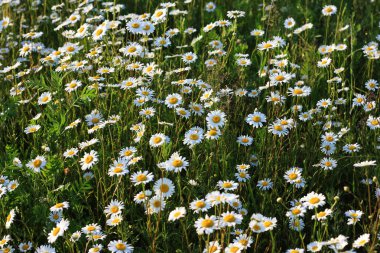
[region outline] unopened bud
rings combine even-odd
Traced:
[[[345,192],[349,192],[350,190],[351,189],[347,186],[344,186],[344,190]]]
[[[280,203],[284,200],[280,197],[279,198],[278,197],[276,201],[278,202],[276,203]]]
[[[335,196],[334,199],[335,202],[338,202],[340,200],[339,196]]]

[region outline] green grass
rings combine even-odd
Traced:
[[[380,92],[367,90],[364,84],[371,79],[380,81],[379,60],[367,57],[361,48],[379,38],[380,31],[379,22],[380,6],[377,1],[343,0],[339,1],[293,0],[275,1],[235,0],[215,1],[216,9],[212,13],[205,10],[206,1],[196,0],[186,5],[182,0],[168,10],[187,10],[186,14],[168,17],[164,22],[155,25],[155,31],[148,38],[162,37],[169,28],[179,28],[179,33],[170,39],[171,46],[155,51],[152,41],[140,41],[144,36],[127,31],[124,19],[117,29],[109,29],[101,40],[93,40],[91,34],[102,21],[92,21],[89,35],[84,38],[67,38],[61,33],[66,30],[76,31],[88,18],[99,15],[110,21],[132,13],[154,13],[163,1],[113,1],[126,7],[119,13],[102,11],[102,1],[93,1],[94,8],[87,15],[80,13],[80,21],[59,30],[54,29],[79,8],[79,2],[64,1],[64,7],[55,12],[52,7],[61,1],[43,1],[34,7],[33,1],[27,0],[18,5],[1,4],[0,19],[9,17],[12,23],[0,31],[0,47],[8,49],[0,54],[0,71],[20,61],[22,66],[1,74],[0,105],[0,170],[2,175],[18,182],[19,186],[3,195],[0,202],[0,236],[10,235],[12,239],[7,245],[17,249],[21,242],[32,242],[34,248],[48,243],[48,235],[56,225],[49,219],[50,207],[66,200],[71,206],[63,211],[63,217],[70,222],[68,229],[51,245],[59,252],[86,252],[95,244],[102,244],[106,252],[110,241],[122,240],[133,246],[135,252],[202,252],[210,241],[217,240],[224,250],[236,236],[231,234],[236,229],[242,229],[253,241],[249,248],[241,252],[282,252],[294,248],[306,248],[311,241],[325,242],[340,235],[348,236],[346,251],[360,235],[370,234],[370,241],[357,252],[374,252],[379,249],[380,205],[378,178],[380,174],[380,165],[354,168],[355,163],[370,160],[379,160],[380,130],[368,128],[367,121],[370,115],[379,119]],[[243,207],[248,211],[241,224],[216,230],[209,235],[198,235],[194,223],[207,214],[219,216],[233,208],[227,204],[221,204],[199,214],[190,209],[190,203],[218,189],[217,182],[231,179],[236,182],[237,165],[251,163],[248,174],[252,177],[231,193],[238,195]],[[136,204],[133,197],[141,191],[153,188],[154,183],[163,177],[169,178],[175,186],[175,193],[166,200],[166,208],[155,214],[146,214],[144,204]],[[185,133],[195,125],[207,132],[207,113],[218,109],[226,114],[226,124],[220,128],[221,134],[218,140],[204,140],[192,148],[183,143]],[[235,94],[240,88],[249,91],[266,85],[270,75],[258,76],[263,67],[276,68],[271,62],[282,53],[289,63],[297,64],[299,69],[286,65],[282,70],[295,76],[288,82],[265,89],[255,98]],[[326,205],[306,212],[303,218],[304,229],[298,232],[290,228],[286,213],[291,208],[290,201],[301,198],[313,191],[326,196]],[[82,48],[69,59],[49,65],[40,61],[51,52],[33,52],[19,60],[21,44],[27,40],[42,43],[46,49],[57,50],[67,42],[78,43]],[[109,167],[119,158],[120,149],[130,146],[137,148],[135,156],[143,159],[128,167],[129,173],[120,177],[108,176]],[[171,93],[180,93],[183,99],[181,107],[189,109],[191,103],[203,104],[204,114],[183,118],[162,102]],[[143,77],[142,86],[154,91],[153,99],[140,106],[135,105],[137,88],[124,90],[114,86],[130,77]],[[123,221],[115,227],[107,226],[104,210],[114,198],[124,203]],[[277,225],[271,230],[256,235],[249,226],[253,213],[277,218]],[[291,111],[294,105],[303,105],[302,113],[318,108],[317,103],[323,99],[346,99],[346,104],[318,109],[309,121],[300,121],[299,113]],[[71,235],[91,223],[99,224],[107,238],[94,242],[83,235],[75,243],[70,240]],[[117,114],[121,119],[91,133],[84,117],[97,109],[105,120]],[[186,79],[203,80],[213,91],[210,99],[202,100],[203,90],[193,85],[191,94],[181,93],[182,84],[171,83]],[[336,151],[330,155],[323,155],[321,137],[327,132],[339,133],[342,128],[349,128],[348,132],[336,141]],[[159,164],[168,160],[176,151],[190,163],[187,169],[177,173],[160,168]],[[272,122],[284,117],[294,120],[295,126],[284,136],[277,136],[268,131]],[[162,73],[149,77],[138,71],[127,70],[126,66],[132,62],[155,63]],[[300,167],[306,185],[300,189],[286,182],[283,175],[292,167]],[[152,56],[126,57],[119,50],[132,42],[140,43]],[[154,174],[154,180],[146,185],[134,185],[129,176],[140,170]],[[290,96],[287,90],[301,80],[312,89],[310,95],[303,97]],[[263,127],[253,128],[244,120],[257,109],[268,117]],[[286,46],[263,51],[257,49],[261,42],[270,40],[277,35],[286,41]],[[78,152],[74,158],[64,158],[63,152],[95,137],[99,142]],[[86,171],[81,169],[80,159],[91,150],[98,151],[98,162]],[[57,67],[87,59],[86,66],[92,66],[86,71],[56,71]],[[353,107],[354,94],[363,94],[367,102],[374,101],[377,107],[367,112],[361,107]],[[48,164],[37,174],[25,165],[39,155],[44,156]],[[161,132],[170,138],[170,142],[156,148],[149,144],[150,136]],[[322,55],[317,51],[320,46],[344,43],[347,49]],[[335,159],[338,164],[336,168],[326,171],[316,166],[325,156]],[[355,225],[347,225],[347,210],[361,210],[364,214]],[[222,41],[225,56],[208,55],[213,50],[208,43],[214,40]],[[177,207],[186,207],[185,217],[173,222],[168,220],[169,214]],[[203,28],[217,20],[230,20],[232,26],[215,28],[206,33]],[[267,96],[276,91],[286,98],[282,105],[267,102]],[[312,215],[330,208],[333,212],[324,222],[312,220]],[[265,191],[258,189],[257,182],[269,177],[273,183],[272,189]],[[185,64],[180,55],[193,51],[198,57],[195,63]],[[90,89],[94,82],[87,79],[97,75],[104,77],[102,89]],[[241,134],[253,137],[253,144],[245,147],[235,141]],[[323,7],[330,4],[337,6],[337,13],[329,17],[321,15]],[[362,149],[349,155],[343,151],[343,145],[358,143]],[[247,54],[251,64],[245,67],[238,66],[236,54]],[[82,81],[82,86],[70,93],[64,89],[71,80]],[[152,106],[157,111],[151,119],[141,116],[139,111]],[[37,104],[42,92],[51,92],[52,100],[44,105]],[[226,12],[233,10],[245,11],[245,17],[229,19]],[[141,140],[136,142],[137,132],[130,128],[139,123],[144,124]],[[13,208],[17,214],[9,229],[5,227],[6,218]],[[32,40],[21,37],[31,31],[44,33],[41,37]],[[291,29],[284,29],[284,19],[293,17],[297,24]],[[94,58],[86,58],[86,54],[98,46],[104,50]],[[316,65],[324,57],[332,58],[331,64],[324,69]],[[295,35],[294,29],[311,22],[314,27]],[[36,133],[25,134],[25,128],[37,124],[41,127]],[[100,67],[114,67],[114,73],[96,74]],[[207,69],[204,62],[212,57],[218,61],[216,66]],[[10,91],[19,85],[25,88],[21,94],[13,96]],[[266,31],[262,37],[250,36],[253,29]],[[83,121],[72,129],[64,129],[77,119]],[[227,87],[233,92],[225,97],[219,93]],[[83,176],[84,172],[93,172],[93,178],[87,181]],[[191,35],[184,32],[190,26],[198,30]],[[17,167],[13,162],[16,157],[22,161],[22,167]],[[335,122],[331,129],[322,128],[329,121]],[[326,81],[335,77],[342,78],[340,83]],[[320,252],[333,252],[326,244]],[[191,66],[189,71],[169,72]],[[335,74],[333,70],[344,67],[343,73]],[[362,179],[371,180],[371,184],[362,184]],[[53,13],[61,20],[53,23]],[[252,163],[252,154],[257,156],[257,163]],[[42,117],[33,119],[40,112]],[[125,62],[116,62],[118,57]]]

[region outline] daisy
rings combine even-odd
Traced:
[[[170,108],[174,108],[182,104],[182,98],[180,94],[174,93],[169,95],[168,95],[165,100],[165,104]]]
[[[371,160],[373,161],[365,161],[357,163],[356,163],[352,166],[357,167],[362,167],[375,166],[377,165],[375,160]]]
[[[71,158],[77,155],[78,151],[78,149],[76,148],[71,148],[67,150],[63,153],[63,156],[66,158]]]
[[[217,223],[218,223],[217,220],[216,216],[213,215],[211,216],[206,215],[204,218],[198,218],[195,222],[196,232],[197,230],[198,235],[206,234],[208,235],[212,233],[218,228]]]
[[[15,216],[15,211],[16,210],[12,209],[6,218],[6,226],[5,224],[6,229],[9,229],[14,220]]]
[[[312,216],[312,219],[315,220],[315,219],[319,221],[323,221],[327,219],[327,217],[331,215],[332,211],[331,209],[326,209],[323,211],[319,212],[315,215]]]
[[[380,128],[380,117],[374,117],[371,115],[370,114],[366,122],[367,126],[372,130]]]
[[[212,2],[208,2],[207,4],[206,2],[205,9],[207,12],[213,12],[216,8],[216,4]]]
[[[282,136],[284,136],[288,134],[289,132],[286,126],[285,126],[280,123],[274,123],[270,125],[269,126],[268,131],[275,135],[277,135],[281,137]]]
[[[232,243],[228,244],[224,251],[226,253],[240,253],[244,250],[243,246],[239,243]]]
[[[345,212],[345,216],[349,218],[347,224],[350,225],[355,224],[359,221],[360,221],[361,218],[363,214],[363,212],[359,210],[350,210]]]
[[[265,41],[267,42],[262,42],[257,46],[258,50],[262,51],[272,49],[276,47],[277,47],[277,42],[273,41]]]
[[[232,191],[237,189],[238,185],[239,184],[235,182],[230,180],[225,180],[227,181],[220,181],[217,183],[217,187],[218,186],[220,190],[223,190],[227,192],[228,191]]]
[[[218,241],[210,241],[206,247],[203,251],[203,253],[221,253],[222,248]]]
[[[347,153],[353,153],[358,152],[361,148],[361,146],[359,144],[355,143],[353,144],[347,144],[343,146],[343,151]]]
[[[63,219],[58,223],[57,223],[56,227],[49,233],[48,238],[48,242],[50,243],[54,243],[57,239],[58,237],[63,236],[64,232],[68,229],[70,222],[67,220]]]
[[[96,244],[94,245],[90,248],[88,252],[91,253],[101,252],[103,248],[104,247],[100,244]]]
[[[40,125],[29,125],[29,126],[25,128],[24,132],[27,134],[34,133],[38,131],[41,127]]]
[[[50,211],[53,212],[63,211],[63,209],[68,209],[69,207],[69,202],[65,201],[63,202],[61,202],[56,204],[50,208]]]
[[[19,250],[22,252],[26,252],[32,249],[32,244],[30,241],[26,243],[20,243],[18,246]]]
[[[319,166],[321,167],[325,170],[332,170],[336,168],[337,166],[337,161],[335,159],[331,158],[324,158],[320,161]]]
[[[284,23],[284,27],[287,29],[290,29],[294,27],[295,23],[296,23],[294,19],[290,17],[290,18],[285,19]]]
[[[309,209],[313,209],[322,206],[326,203],[325,200],[325,196],[322,194],[315,193],[314,191],[310,193],[309,193],[305,196],[301,198],[301,201],[304,207],[308,208]]]
[[[293,206],[293,207],[289,209],[290,210],[286,212],[286,216],[292,219],[297,218],[303,217],[306,212],[305,206],[304,208],[301,204],[300,206]]]
[[[134,184],[136,186],[140,184],[144,184],[148,183],[152,181],[154,176],[152,175],[154,174],[147,172],[149,171],[140,171],[132,174],[130,179]]]
[[[144,202],[148,200],[148,199],[152,194],[153,193],[149,190],[144,190],[146,191],[142,191],[138,193],[134,196],[134,201],[138,204],[144,203]]]
[[[89,169],[95,165],[98,161],[98,153],[96,151],[92,150],[91,149],[90,153],[85,153],[85,155],[81,158],[80,162],[82,170],[86,170]]]
[[[307,245],[307,250],[311,252],[319,252],[322,248],[323,244],[319,242],[315,241],[316,242],[312,242]]]
[[[125,147],[127,148],[123,148],[119,153],[119,154],[121,157],[126,159],[130,159],[134,156],[137,151],[138,150],[134,147]]]
[[[55,248],[49,245],[42,245],[37,248],[36,249],[36,253],[56,253],[56,252]]]
[[[181,172],[182,170],[186,170],[189,164],[189,162],[177,152],[174,152],[166,163],[166,170],[168,171]]]
[[[122,216],[120,215],[122,214],[112,214],[110,218],[106,221],[106,224],[109,226],[116,226],[120,224],[123,220]]]
[[[246,67],[247,66],[251,65],[251,60],[247,59],[249,58],[244,58],[245,57],[241,58],[238,58],[236,61],[237,65],[240,66]]]
[[[101,228],[98,224],[94,223],[87,225],[81,229],[82,232],[87,235],[90,234],[96,233],[97,232],[101,232]]]
[[[151,20],[155,23],[160,23],[164,21],[165,19],[166,21],[167,11],[166,9],[157,9],[153,14],[151,17]]]
[[[204,137],[203,135],[204,133],[203,129],[199,127],[193,127],[185,133],[185,138],[183,141],[183,143],[192,147],[197,144],[201,143]]]
[[[333,5],[326,5],[322,10],[322,14],[325,16],[330,16],[336,13],[337,11],[337,7]]]
[[[128,57],[129,56],[134,56],[134,57],[138,56],[142,56],[144,48],[138,43],[134,42],[132,42],[124,48],[120,49],[119,51],[123,53],[124,55]]]
[[[241,145],[246,146],[250,146],[253,142],[253,138],[249,136],[245,135],[241,135],[243,136],[239,136],[237,139],[237,142]]]
[[[186,213],[186,211],[185,207],[178,207],[176,208],[172,211],[170,212],[169,216],[168,221],[174,221],[179,219],[185,217]]]
[[[62,211],[53,211],[55,212],[51,212],[49,216],[50,221],[55,222],[53,223],[58,223],[62,220],[63,216],[62,215]]]
[[[39,172],[45,167],[47,162],[46,161],[45,157],[41,156],[37,156],[37,157],[27,163],[26,166],[31,169],[35,172]]]
[[[178,115],[186,119],[188,119],[190,116],[190,111],[189,111],[184,108],[176,108],[176,111],[177,115]]]
[[[285,173],[284,177],[288,183],[293,183],[297,180],[301,178],[302,169],[297,167],[294,167],[285,172]]]
[[[289,249],[284,253],[304,253],[304,249],[298,248],[292,248],[294,249]]]
[[[149,141],[149,144],[153,147],[158,147],[163,145],[164,144],[169,142],[169,137],[163,134],[159,133],[157,134],[152,135]]]
[[[318,62],[317,66],[320,68],[325,68],[330,65],[331,61],[332,61],[331,58],[327,57],[323,58],[319,61]]]
[[[109,205],[105,208],[104,213],[107,215],[105,216],[120,214],[124,208],[124,206],[123,202],[116,200],[112,200]]]
[[[221,214],[220,222],[220,226],[223,227],[234,227],[242,223],[243,217],[241,214],[238,214],[232,211],[233,212],[226,212]]]
[[[208,126],[216,128],[222,127],[225,123],[226,121],[225,116],[226,118],[226,114],[223,112],[219,110],[215,110],[208,113],[206,119]]]
[[[158,213],[165,209],[166,204],[165,200],[161,197],[163,196],[153,196],[149,201],[149,209],[146,211],[149,213]]]
[[[143,23],[141,20],[135,19],[133,19],[126,23],[127,30],[133,34],[137,34],[142,33]]]
[[[182,60],[183,60],[185,64],[189,64],[195,62],[197,59],[198,58],[196,54],[191,52],[189,52],[182,55]]]
[[[359,248],[363,246],[369,242],[370,240],[370,234],[364,234],[360,236],[354,241],[353,246],[353,248]]]
[[[253,242],[252,238],[246,234],[241,234],[237,236],[233,241],[233,243],[240,243],[242,245],[243,249],[248,249],[251,245]]]
[[[263,126],[264,125],[262,124],[266,122],[266,115],[260,112],[254,112],[253,114],[249,114],[245,119],[248,124],[253,126],[254,128],[258,128]]]
[[[368,90],[372,91],[376,91],[375,90],[379,89],[378,84],[378,82],[376,80],[372,79],[368,80],[365,84],[365,86]]]
[[[134,249],[134,247],[121,240],[113,240],[115,241],[111,241],[108,245],[108,250],[112,252],[113,253],[132,253]]]
[[[205,212],[209,209],[211,208],[210,203],[207,202],[203,199],[196,199],[190,203],[190,209],[191,209],[196,213]]]
[[[273,183],[270,178],[265,178],[265,179],[258,181],[257,186],[260,190],[268,190],[272,188],[273,187]]]
[[[265,232],[266,229],[264,225],[261,221],[253,220],[251,220],[249,224],[249,228],[253,231],[252,232],[256,233],[260,233]]]
[[[82,87],[82,83],[80,81],[76,80],[72,80],[71,82],[66,84],[65,86],[66,86],[65,90],[70,93],[71,92],[77,90],[81,85]]]
[[[162,178],[155,182],[155,183],[153,187],[154,191],[157,196],[161,196],[165,198],[168,198],[174,194],[175,188],[174,184],[173,183],[170,179],[166,178]]]
[[[75,242],[79,240],[81,236],[81,232],[79,231],[74,232],[71,236],[70,239],[71,242]]]
[[[255,29],[251,31],[250,34],[252,36],[259,37],[263,36],[265,32],[263,30]]]
[[[43,93],[42,93],[38,99],[38,103],[39,105],[43,105],[49,103],[51,100],[52,99],[51,94],[50,92],[45,92]]]
[[[102,40],[102,39],[106,33],[108,28],[106,27],[108,26],[103,26],[102,25],[98,26],[93,32],[92,35],[92,39],[95,41]]]

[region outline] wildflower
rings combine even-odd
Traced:
[[[325,204],[325,197],[324,195],[313,192],[312,192],[301,198],[301,201],[304,206],[309,209],[313,209],[317,207],[322,206]]]
[[[337,11],[337,7],[333,5],[326,5],[322,10],[322,14],[325,16],[330,16],[336,13]]]
[[[82,170],[86,170],[89,169],[95,165],[98,161],[98,153],[96,151],[92,150],[91,149],[90,153],[85,153],[85,154],[81,159],[80,161]]]
[[[204,218],[200,218],[196,220],[195,224],[196,230],[199,235],[206,234],[208,234],[207,235],[212,233],[218,228],[217,225],[217,220],[216,216],[212,215],[210,216],[206,215]]]
[[[155,183],[153,188],[155,193],[157,196],[161,196],[165,198],[167,198],[173,195],[174,193],[175,187],[173,183],[170,179],[166,178],[162,178],[155,182]]]
[[[113,240],[115,241],[111,241],[108,245],[108,250],[114,253],[132,253],[134,249],[134,247],[121,240]]]
[[[185,207],[178,207],[176,208],[172,211],[170,212],[169,216],[168,221],[174,221],[179,219],[185,217],[186,213],[186,211]]]
[[[67,230],[70,223],[68,220],[63,219],[58,223],[57,223],[56,227],[49,233],[48,240],[49,243],[54,243],[57,239],[59,236],[63,236],[64,232]]]

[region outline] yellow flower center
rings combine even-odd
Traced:
[[[253,116],[252,119],[255,123],[256,121],[256,123],[261,121],[261,117],[259,116]]]
[[[202,221],[201,226],[205,228],[209,228],[214,226],[214,221],[210,219],[206,219]]]
[[[203,208],[207,205],[202,201],[199,201],[195,203],[195,206],[198,208]]]
[[[40,159],[35,159],[33,162],[33,166],[36,167],[37,167],[41,166],[42,162]]]
[[[169,103],[172,104],[176,104],[178,101],[179,100],[175,97],[173,97],[169,99]]]
[[[288,177],[290,178],[288,179],[294,180],[299,176],[295,173],[290,173]]]
[[[320,202],[320,199],[318,197],[314,197],[310,199],[309,202],[309,203],[314,204],[316,204]]]
[[[138,182],[142,182],[147,180],[147,178],[145,174],[141,174],[137,176],[136,179]]]
[[[57,235],[60,231],[60,227],[55,227],[52,232],[53,236],[57,236]]]
[[[100,36],[103,32],[103,29],[100,28],[96,30],[95,34],[96,36]]]
[[[199,138],[200,137],[196,134],[191,134],[190,137],[191,140],[198,140]]]
[[[126,249],[126,245],[122,243],[117,243],[115,246],[117,250],[125,250]]]
[[[166,184],[161,184],[160,189],[161,192],[166,193],[169,191],[169,186]]]
[[[158,136],[153,138],[153,143],[156,144],[160,143],[162,140],[162,138]]]
[[[174,160],[172,163],[173,166],[176,167],[180,167],[184,164],[183,163],[181,160],[177,159],[178,160]]]
[[[234,215],[232,214],[227,214],[227,215],[223,217],[223,220],[226,222],[235,222],[236,219]]]
[[[113,213],[117,213],[119,211],[119,207],[115,206],[111,207],[110,211]]]
[[[216,115],[216,116],[213,117],[212,120],[214,123],[219,123],[221,121],[221,117]]]
[[[85,159],[85,163],[89,164],[90,163],[93,161],[93,157],[90,155],[88,155]]]
[[[62,203],[57,203],[55,206],[55,208],[60,208],[64,207],[64,204]]]

